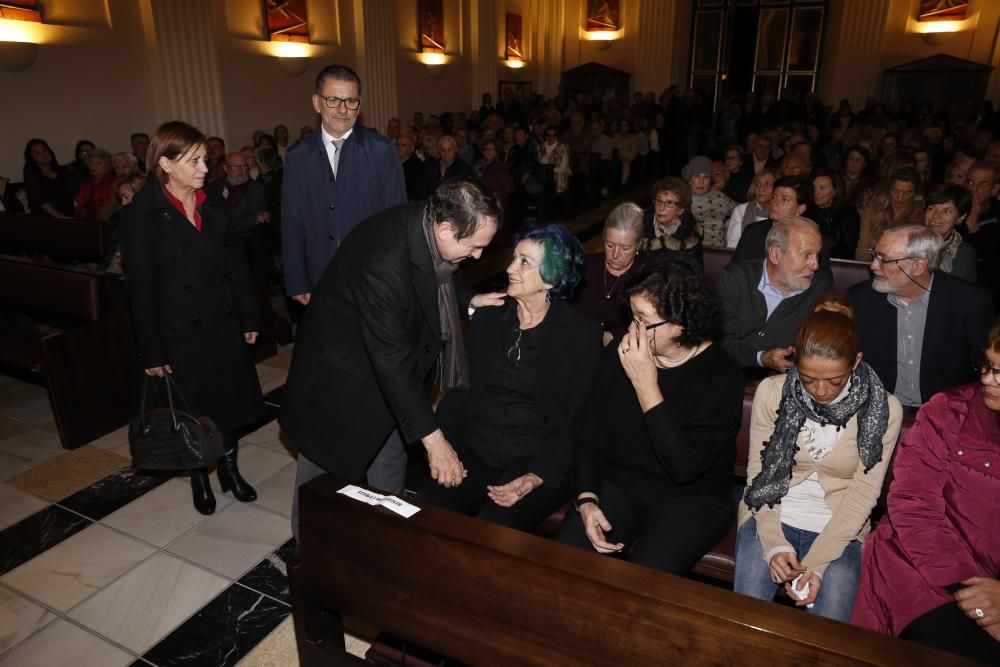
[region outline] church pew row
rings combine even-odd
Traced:
[[[425,507],[409,519],[337,494],[343,483],[327,474],[304,485],[300,492],[301,543],[288,568],[300,665],[362,664],[344,653],[342,614],[430,650],[470,665],[685,665],[689,664],[790,665],[960,665],[971,664],[937,651],[781,606],[752,599],[706,584],[658,572],[433,507]]]

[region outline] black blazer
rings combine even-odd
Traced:
[[[258,305],[241,245],[220,198],[209,197],[201,206],[202,229],[200,233],[169,201],[160,183],[147,184],[123,210],[120,236],[125,268],[125,278],[141,368],[171,365],[174,378],[195,413],[212,418],[221,429],[226,430],[250,423],[264,415],[264,404],[250,352],[241,334],[260,329]]]
[[[831,291],[833,283],[832,276],[828,266],[823,266],[814,275],[809,288],[800,294],[784,299],[768,319],[766,302],[758,287],[762,277],[764,259],[750,259],[741,261],[733,261],[724,268],[718,279],[717,288],[723,312],[723,336],[722,347],[745,368],[758,368],[756,358],[757,352],[792,345],[799,326],[820,299]]]
[[[237,232],[243,236],[248,236],[258,229],[256,220],[259,213],[268,209],[268,192],[265,186],[255,181],[249,181],[240,191],[233,201],[226,201],[222,194],[227,186],[225,179],[221,179],[205,186],[206,194],[222,199]]]
[[[548,443],[529,469],[546,481],[554,480],[570,471],[575,438],[573,434],[579,423],[583,406],[595,376],[601,353],[602,332],[598,323],[588,318],[566,302],[554,301],[551,305],[542,334],[541,367],[538,371],[536,388],[537,408],[547,426]],[[467,344],[470,369],[470,389],[447,392],[438,408],[438,417],[446,436],[475,451],[477,443],[464,441],[463,436],[468,420],[472,418],[485,389],[485,382],[492,364],[505,361],[504,336],[516,326],[516,302],[510,298],[503,307],[478,308],[471,323]]]
[[[299,328],[286,387],[286,397],[279,419],[295,447],[310,459],[345,480],[361,477],[393,428],[398,427],[405,442],[414,442],[439,428],[425,384],[429,378],[442,348],[436,281],[430,253],[422,226],[424,203],[410,203],[388,209],[365,220],[349,234],[312,291],[311,300]],[[460,312],[466,312],[471,294],[457,287]]]
[[[977,376],[973,369],[974,358],[983,347],[992,322],[993,310],[990,293],[985,289],[937,270],[932,283],[920,361],[920,398],[924,403],[937,393],[973,380]],[[861,348],[866,362],[874,369],[887,389],[894,391],[897,377],[897,310],[888,300],[887,295],[874,291],[871,279],[851,286],[847,293],[847,299],[855,309],[859,328]]]
[[[418,197],[424,199],[429,198],[438,184],[445,180],[456,178],[472,178],[472,167],[460,157],[456,157],[442,177],[440,159],[430,158],[425,161],[423,167],[423,175],[417,193]]]

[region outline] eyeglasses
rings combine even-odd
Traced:
[[[342,98],[331,96],[331,97],[322,97],[328,107],[332,109],[339,108],[342,104],[349,110],[357,110],[360,106],[361,100],[358,98]]]
[[[673,200],[665,199],[660,199],[658,198],[654,200],[655,208],[660,209],[671,209],[679,207],[680,203],[681,202]]]
[[[994,368],[987,359],[983,358],[981,362],[975,365],[974,367],[982,377],[988,373],[991,374],[993,381],[1000,385],[1000,368]]]
[[[506,356],[509,362],[516,367],[518,367],[521,356],[520,342],[523,331],[522,329],[518,328],[517,333],[512,345],[507,349]]]
[[[869,248],[869,253],[873,263],[884,265],[889,264],[894,264],[903,261],[917,259],[915,256],[910,256],[892,259],[885,258],[881,255],[873,248]]]
[[[664,325],[670,323],[665,320],[651,325],[646,325],[647,332],[651,331]],[[641,324],[639,320],[633,318],[633,322],[635,323],[637,327]]]

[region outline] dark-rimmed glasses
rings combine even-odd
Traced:
[[[357,110],[360,106],[361,100],[358,98],[341,98],[333,96],[328,97],[322,97],[327,106],[332,109],[335,109],[343,105],[349,110]]]
[[[885,258],[881,255],[873,248],[869,248],[869,253],[872,259],[872,263],[876,263],[882,265],[898,263],[898,262],[917,259],[918,257],[912,256],[890,259]]]
[[[654,204],[655,208],[660,209],[671,209],[679,207],[680,203],[681,202],[667,199],[660,199],[658,198],[654,200]]]
[[[646,325],[646,330],[649,331],[653,330],[662,326],[669,323],[666,319],[657,323],[649,325]],[[639,327],[641,323],[636,319],[633,318],[633,322]]]
[[[995,382],[1000,386],[1000,368],[993,367],[988,359],[983,358],[982,361],[974,366],[980,376],[986,375],[988,373],[990,374]]]

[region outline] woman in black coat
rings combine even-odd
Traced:
[[[233,431],[262,417],[266,411],[249,348],[255,342],[260,323],[252,285],[239,242],[220,199],[208,199],[201,189],[207,172],[204,134],[184,122],[172,121],[158,127],[149,148],[149,181],[122,213],[121,246],[126,269],[125,276],[141,365],[147,375],[161,377],[171,374],[193,413],[213,419],[222,434],[225,452],[217,467],[221,487],[245,503],[256,499],[256,491],[240,477],[236,461],[237,440]],[[191,481],[195,508],[204,515],[215,511],[215,499],[209,485],[207,469],[192,470]]]
[[[528,231],[517,239],[513,259],[508,267],[508,299],[503,306],[478,309],[473,318],[468,339],[470,386],[468,390],[452,390],[445,395],[437,411],[439,422],[468,474],[457,487],[444,487],[429,478],[419,491],[420,500],[517,529],[530,530],[568,500],[571,489],[570,472],[577,423],[597,367],[601,346],[601,326],[564,301],[579,282],[583,252],[578,241],[564,228],[556,225]]]

